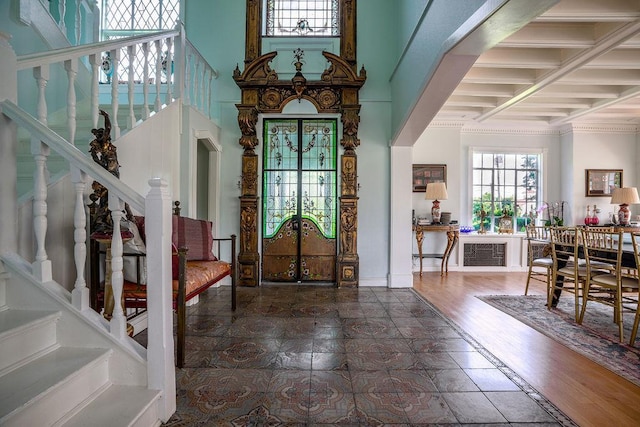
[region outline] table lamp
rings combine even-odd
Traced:
[[[630,214],[628,207],[629,204],[636,204],[640,203],[640,198],[636,187],[624,187],[620,188],[615,188],[613,191],[610,204],[620,204],[620,209],[618,213],[619,224],[625,226],[629,224]]]
[[[440,211],[440,200],[446,200],[448,196],[447,194],[446,185],[444,182],[434,182],[432,183],[428,183],[426,188],[425,199],[429,200],[433,200],[432,211],[431,209],[432,219],[432,223],[440,223],[441,212]]]

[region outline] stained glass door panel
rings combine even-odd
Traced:
[[[337,174],[336,141],[336,121],[323,119],[310,120],[286,119],[282,120],[265,120],[263,171],[263,195],[262,278],[268,281],[335,281],[336,243]]]

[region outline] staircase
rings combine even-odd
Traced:
[[[171,195],[167,183],[148,174],[136,181],[148,194],[125,184],[93,162],[86,150],[91,128],[104,126],[98,122],[98,111],[101,107],[112,116],[114,143],[122,133],[129,142],[135,137],[148,143],[154,142],[145,126],[152,122],[175,123],[172,150],[182,128],[190,136],[189,109],[207,119],[211,113],[203,100],[210,100],[211,79],[216,77],[213,69],[189,43],[183,28],[171,31],[17,57],[10,46],[8,34],[0,33],[0,73],[5,81],[0,87],[0,216],[0,426],[40,427],[45,426],[158,426],[175,412],[176,399],[171,296]],[[149,281],[154,284],[148,298],[149,343],[146,349],[126,335],[126,317],[116,309],[110,323],[89,307],[89,290],[87,286],[87,204],[93,178],[107,187],[114,223],[119,225],[124,203],[146,217]],[[174,83],[145,85],[142,96],[134,96],[134,84],[118,81],[105,90],[95,78],[76,75],[85,71],[96,77],[102,52],[110,52],[115,59],[123,52],[161,50],[163,45],[176,45]],[[115,225],[112,244],[113,289],[117,299],[122,287],[121,238]],[[48,87],[68,88],[65,108],[54,108],[61,98],[49,105]],[[160,76],[159,61],[144,64],[149,75]],[[59,170],[64,176],[52,191],[52,176]],[[23,176],[16,171],[17,162],[30,168]],[[71,89],[90,79],[90,85],[76,91]],[[26,195],[17,200],[13,188]],[[142,162],[134,168],[147,173]],[[179,149],[169,155],[179,160]],[[25,95],[13,91],[28,87]]]
[[[28,266],[16,259],[5,260],[6,271],[0,275],[0,369],[0,426],[147,426],[158,424],[158,401],[161,391],[148,389],[141,382],[147,378],[130,378],[114,372],[114,368],[126,370],[129,365],[142,365],[144,360],[133,351],[114,350],[108,336],[87,338],[83,330],[93,327],[85,317],[76,312],[57,295],[65,292],[52,282],[46,287],[40,287],[30,274]]]

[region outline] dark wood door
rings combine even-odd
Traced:
[[[286,281],[290,282],[305,281],[335,281],[336,257],[337,250],[336,237],[337,186],[336,121],[325,119],[265,119],[264,124],[262,247],[262,279],[266,281]]]

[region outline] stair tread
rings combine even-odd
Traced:
[[[8,310],[0,311],[0,340],[3,334],[12,331],[26,327],[31,324],[43,322],[58,318],[61,312],[53,311],[29,310],[9,309]]]
[[[106,357],[111,351],[109,349],[61,347],[23,366],[0,377],[0,419],[18,408],[22,407],[40,395],[68,378],[85,366]]]
[[[132,424],[145,408],[154,403],[160,396],[159,390],[150,390],[146,388],[138,386],[134,386],[112,385],[93,401],[65,423],[64,427],[107,426],[126,426]]]

